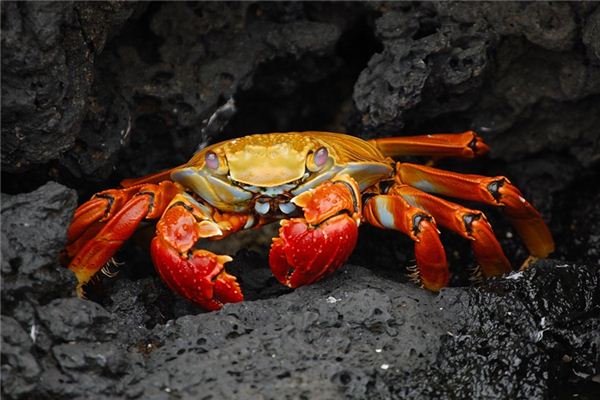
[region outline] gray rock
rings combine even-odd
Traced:
[[[592,62],[596,65],[600,65],[600,9],[596,9],[596,11],[589,17],[583,30],[583,42],[587,48],[587,52],[588,56]]]
[[[2,199],[2,398],[30,399],[307,398],[596,398],[599,372],[600,259],[598,173],[600,76],[595,48],[598,7],[595,3],[277,3],[2,3],[2,136],[3,190]],[[452,268],[452,286],[435,295],[406,282],[404,266],[412,264],[412,241],[396,233],[361,227],[361,240],[350,264],[326,280],[295,291],[281,286],[271,275],[266,262],[269,232],[212,244],[211,249],[233,255],[240,248],[228,270],[238,276],[247,300],[214,313],[204,312],[169,291],[153,271],[145,246],[126,245],[116,257],[125,262],[115,280],[104,277],[89,295],[99,303],[74,298],[75,278],[57,262],[77,199],[73,191],[52,182],[26,193],[51,178],[78,189],[83,197],[126,178],[181,164],[202,144],[251,132],[314,129],[344,130],[367,136],[399,134],[401,128],[408,133],[477,129],[494,148],[490,158],[470,164],[440,160],[439,167],[491,175],[506,174],[544,214],[557,241],[556,259],[538,262],[526,271],[474,285],[467,281],[473,262],[467,241],[442,231],[442,237]],[[507,255],[518,266],[527,253],[499,213],[489,210],[488,216]]]
[[[127,372],[128,366],[127,356],[119,346],[118,344],[110,343],[92,343],[88,342],[80,343],[75,343],[71,342],[54,346],[52,352],[60,368],[65,372],[84,372],[103,371],[115,375],[119,375]]]
[[[93,302],[76,298],[69,298],[65,299],[56,299],[46,305],[37,308],[38,317],[48,330],[55,342],[78,341],[110,341],[117,333],[115,328],[111,326],[113,317],[99,305]]]
[[[30,3],[6,2],[1,5],[6,24],[2,24],[2,135],[3,139],[2,154],[2,169],[11,172],[21,172],[37,164],[41,164],[57,158],[74,144],[87,110],[87,100],[94,77],[94,58],[102,49],[113,25],[119,25],[131,15],[133,5],[110,3],[93,5],[67,2],[44,2]]]
[[[57,266],[60,251],[66,243],[66,228],[71,220],[77,199],[74,191],[54,182],[50,182],[33,192],[14,196],[2,194],[1,208],[2,228],[2,301],[4,307],[8,307],[18,300],[31,299],[38,301],[48,301],[58,295],[71,295],[73,290],[74,276],[70,271]]]
[[[21,327],[15,319],[3,315],[1,318],[2,352],[2,373],[1,377],[2,387],[2,393],[12,398],[25,398],[32,395],[36,385],[41,369],[32,352],[32,339]]]
[[[408,113],[419,105],[424,107],[429,119],[451,111],[461,111],[475,105],[476,95],[482,87],[484,76],[490,67],[489,54],[495,48],[498,37],[494,31],[486,30],[482,24],[475,23],[468,26],[441,14],[437,18],[430,15],[432,11],[425,7],[386,13],[376,22],[377,32],[381,37],[384,45],[384,51],[373,56],[355,84],[354,99],[358,111],[363,114],[362,123],[368,131],[399,133],[404,126]]]
[[[565,372],[565,368],[591,376],[598,373],[596,335],[600,320],[592,316],[598,309],[598,286],[600,275],[596,268],[569,266],[547,261],[526,271],[490,281],[480,288],[449,288],[437,296],[409,285],[378,278],[363,268],[349,266],[325,281],[273,299],[246,302],[227,306],[220,312],[183,317],[154,329],[157,343],[149,347],[146,372],[131,388],[143,398],[171,394],[191,399],[201,394],[227,398],[232,397],[296,398],[299,394],[312,398],[321,395],[330,398],[446,397],[455,394],[459,397],[547,397],[554,386],[552,377]],[[540,295],[550,291],[555,295],[550,300]],[[570,358],[567,366],[562,359],[563,353]]]

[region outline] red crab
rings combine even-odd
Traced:
[[[279,237],[273,240],[269,260],[274,275],[282,283],[293,288],[314,282],[334,272],[348,259],[356,243],[360,222],[400,231],[414,239],[418,277],[425,288],[436,291],[448,284],[449,275],[445,252],[438,235],[437,224],[470,240],[476,260],[485,276],[500,275],[512,269],[483,213],[440,198],[436,194],[500,206],[534,257],[546,257],[554,248],[553,238],[539,213],[506,178],[459,174],[421,165],[397,162],[390,158],[406,155],[473,158],[489,151],[480,137],[471,131],[460,134],[444,134],[364,140],[348,135],[323,132],[279,133],[252,135],[215,144],[198,152],[184,165],[146,177],[122,181],[122,188],[102,191],[78,208],[68,232],[67,256],[70,269],[77,275],[79,295],[83,293],[82,288],[106,263],[144,220],[157,220],[156,235],[151,244],[151,254],[158,273],[169,287],[182,296],[209,310],[219,309],[224,303],[241,301],[243,296],[235,277],[225,272],[224,264],[232,258],[197,248],[203,239],[220,240],[238,231],[280,221]]]

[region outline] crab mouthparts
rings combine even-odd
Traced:
[[[300,215],[299,210],[290,200],[290,198],[278,197],[259,197],[254,204],[254,209],[256,213],[262,216],[281,217],[291,217]]]
[[[265,201],[266,202],[260,201],[262,200],[257,200],[255,204],[255,210],[258,214],[263,215],[267,215],[270,210],[270,203]]]

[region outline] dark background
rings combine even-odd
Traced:
[[[2,394],[8,398],[189,398],[212,397],[320,398],[461,397],[592,398],[599,394],[599,318],[600,202],[598,165],[600,158],[600,7],[595,3],[474,3],[112,3],[28,3],[2,2]],[[118,278],[104,281],[90,294],[99,304],[73,298],[74,278],[57,263],[74,207],[99,190],[117,186],[122,178],[139,176],[185,162],[199,145],[256,132],[331,130],[371,137],[469,130],[477,130],[492,147],[491,155],[471,162],[445,160],[438,166],[456,171],[507,176],[542,213],[555,237],[557,248],[551,260],[538,263],[522,275],[472,285],[468,276],[473,264],[468,244],[451,234],[442,233],[453,273],[451,288],[436,297],[407,283],[405,268],[413,263],[411,240],[364,226],[351,264],[333,278],[290,293],[271,278],[265,262],[270,233],[242,238],[223,244],[232,256],[241,247],[231,268],[240,279],[248,301],[207,315],[169,292],[155,275],[144,246],[127,246],[117,258],[125,263]],[[483,207],[512,263],[519,265],[528,255],[500,213]],[[236,112],[208,121],[230,98],[235,101]]]

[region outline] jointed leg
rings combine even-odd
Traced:
[[[168,286],[181,295],[205,308],[213,310],[220,308],[223,303],[241,301],[243,297],[235,278],[224,271],[224,263],[231,261],[230,257],[216,255],[204,250],[197,250],[193,248],[201,238],[219,239],[245,227],[249,217],[244,215],[220,213],[206,205],[198,203],[173,182],[165,181],[158,184],[146,184],[126,189],[105,191],[95,196],[78,209],[68,234],[70,242],[66,255],[71,259],[69,266],[78,279],[77,292],[83,296],[82,287],[96,274],[135,231],[142,220],[161,219],[157,225],[157,237],[153,240],[151,250],[154,263],[159,274]]]
[[[373,139],[368,142],[374,145],[385,155],[390,157],[409,156],[448,157],[472,158],[487,153],[490,149],[474,131],[468,131],[467,132],[455,134],[435,134],[415,136],[384,138]]]
[[[491,205],[503,207],[504,212],[523,240],[530,253],[536,257],[544,258],[554,250],[554,242],[552,236],[538,211],[523,198],[519,190],[511,184],[507,178],[501,176],[497,177],[488,177],[477,175],[460,174],[420,165],[405,163],[397,163],[397,176],[399,181],[429,193],[442,194],[461,199],[476,201]]]
[[[512,271],[511,266],[495,236],[490,225],[482,212],[469,209],[459,205],[431,195],[404,184],[400,185],[396,184],[390,189],[389,194],[399,195],[412,205],[423,209],[431,214],[439,225],[454,232],[471,241],[471,245],[477,261],[485,277],[500,275]]]
[[[68,229],[67,236],[67,258],[69,262],[89,240],[93,239],[100,230],[125,204],[134,195],[139,191],[140,186],[127,189],[111,189],[96,194],[88,201],[84,203],[76,210],[71,224]]]
[[[435,222],[429,213],[419,208],[414,207],[399,195],[394,194],[376,195],[366,199],[363,211],[364,219],[376,227],[399,230],[412,238],[415,242],[415,253],[420,279],[424,287],[433,291],[437,291],[446,286],[449,279],[449,274],[445,252],[440,240]]]
[[[133,233],[143,219],[153,219],[160,216],[169,202],[179,190],[174,183],[167,181],[158,185],[150,184],[141,186],[131,190],[114,190],[101,193],[79,207],[75,214],[75,218],[68,232],[68,238],[70,243],[67,248],[67,256],[70,260],[69,267],[75,274],[78,280],[77,292],[82,295],[82,288],[107,262],[122,245]]]

